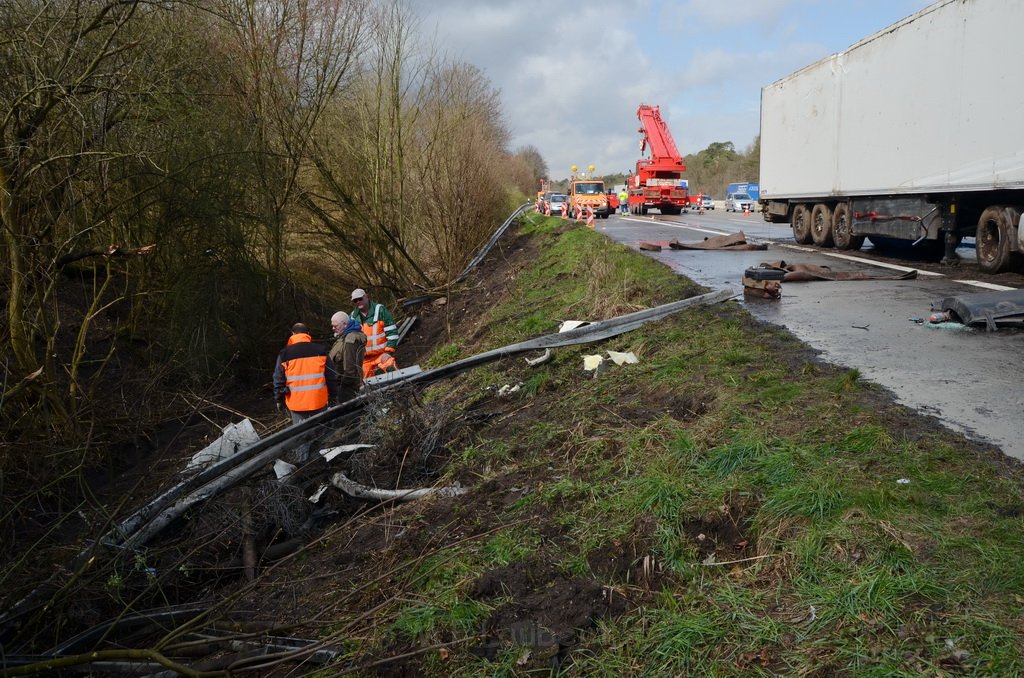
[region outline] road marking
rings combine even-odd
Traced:
[[[1013,287],[1006,286],[990,283],[980,281],[968,280],[954,280],[954,282],[986,289],[998,291],[1006,291],[1018,289]]]
[[[819,253],[823,255],[839,259],[862,263],[885,268],[906,272],[917,271],[918,275],[923,276],[940,277],[938,278],[946,277],[945,274],[937,273],[885,262],[880,262],[818,249],[789,244],[776,241],[771,241],[775,244],[779,246],[799,251]]]

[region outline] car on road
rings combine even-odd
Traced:
[[[715,208],[713,199],[707,195],[702,195],[702,208],[705,210],[714,210]]]
[[[753,211],[755,203],[751,197],[745,193],[731,193],[726,196],[725,205],[726,212],[733,211],[740,212]]]
[[[555,193],[551,193],[547,200],[547,203],[551,216],[562,216],[565,209],[567,209],[567,197],[565,194]]]

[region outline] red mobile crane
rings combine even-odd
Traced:
[[[660,107],[641,104],[636,114],[642,125],[637,131],[642,134],[641,154],[649,147],[651,157],[637,160],[635,174],[627,178],[630,212],[634,214],[646,214],[649,208],[658,208],[662,214],[678,215],[688,207],[688,191],[682,184],[681,174],[686,168],[672,136],[660,113]]]

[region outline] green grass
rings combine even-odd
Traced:
[[[529,370],[511,359],[471,371],[449,388],[465,396],[464,403],[489,403],[494,386],[523,382],[522,391],[506,401],[505,413],[525,407],[525,414],[478,426],[452,457],[448,473],[478,482],[500,480],[524,489],[515,499],[469,494],[451,520],[479,520],[492,531],[411,565],[400,587],[405,597],[391,612],[390,637],[417,638],[420,645],[474,633],[494,611],[514,600],[475,600],[472,584],[485,571],[546,561],[572,577],[595,578],[594,559],[610,551],[647,559],[658,568],[653,582],[601,580],[632,601],[626,612],[579,633],[566,672],[577,675],[1012,675],[1024,673],[1024,484],[1020,470],[986,461],[953,434],[906,426],[896,405],[878,402],[880,392],[857,373],[785,354],[800,343],[780,328],[752,328],[742,308],[729,304],[686,311],[605,343],[556,350],[551,362]],[[698,293],[697,287],[660,265],[587,229],[568,227],[560,220],[539,218],[521,229],[537,243],[536,257],[519,270],[506,298],[481,311],[487,332],[440,347],[431,360],[442,362],[552,332],[563,319],[595,320]],[[435,654],[422,659],[425,672],[435,675],[525,675],[538,667],[521,661],[525,649],[507,644],[493,661],[480,659],[461,646],[442,662]],[[714,525],[730,519],[745,546],[724,545],[707,563],[692,536],[694,525]],[[636,351],[640,364],[610,368],[595,380],[582,375],[582,355],[611,349]],[[387,642],[371,635],[361,641],[368,651]]]

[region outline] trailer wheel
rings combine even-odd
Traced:
[[[811,234],[813,243],[820,247],[832,247],[834,243],[832,228],[832,212],[830,206],[824,203],[819,203],[814,205],[812,210],[810,219],[811,225]]]
[[[983,273],[997,273],[1008,269],[1013,255],[1010,246],[1010,240],[1014,225],[1018,222],[1019,214],[1014,208],[1002,206],[990,206],[982,212],[977,226],[976,237],[976,249],[979,268]]]
[[[794,238],[798,244],[808,244],[812,242],[810,213],[805,204],[799,204],[794,207],[792,220],[791,224]]]
[[[836,248],[842,250],[857,250],[861,249],[864,243],[865,237],[852,235],[852,221],[849,203],[842,202],[836,205],[833,211],[832,222],[832,231],[834,243]]]

